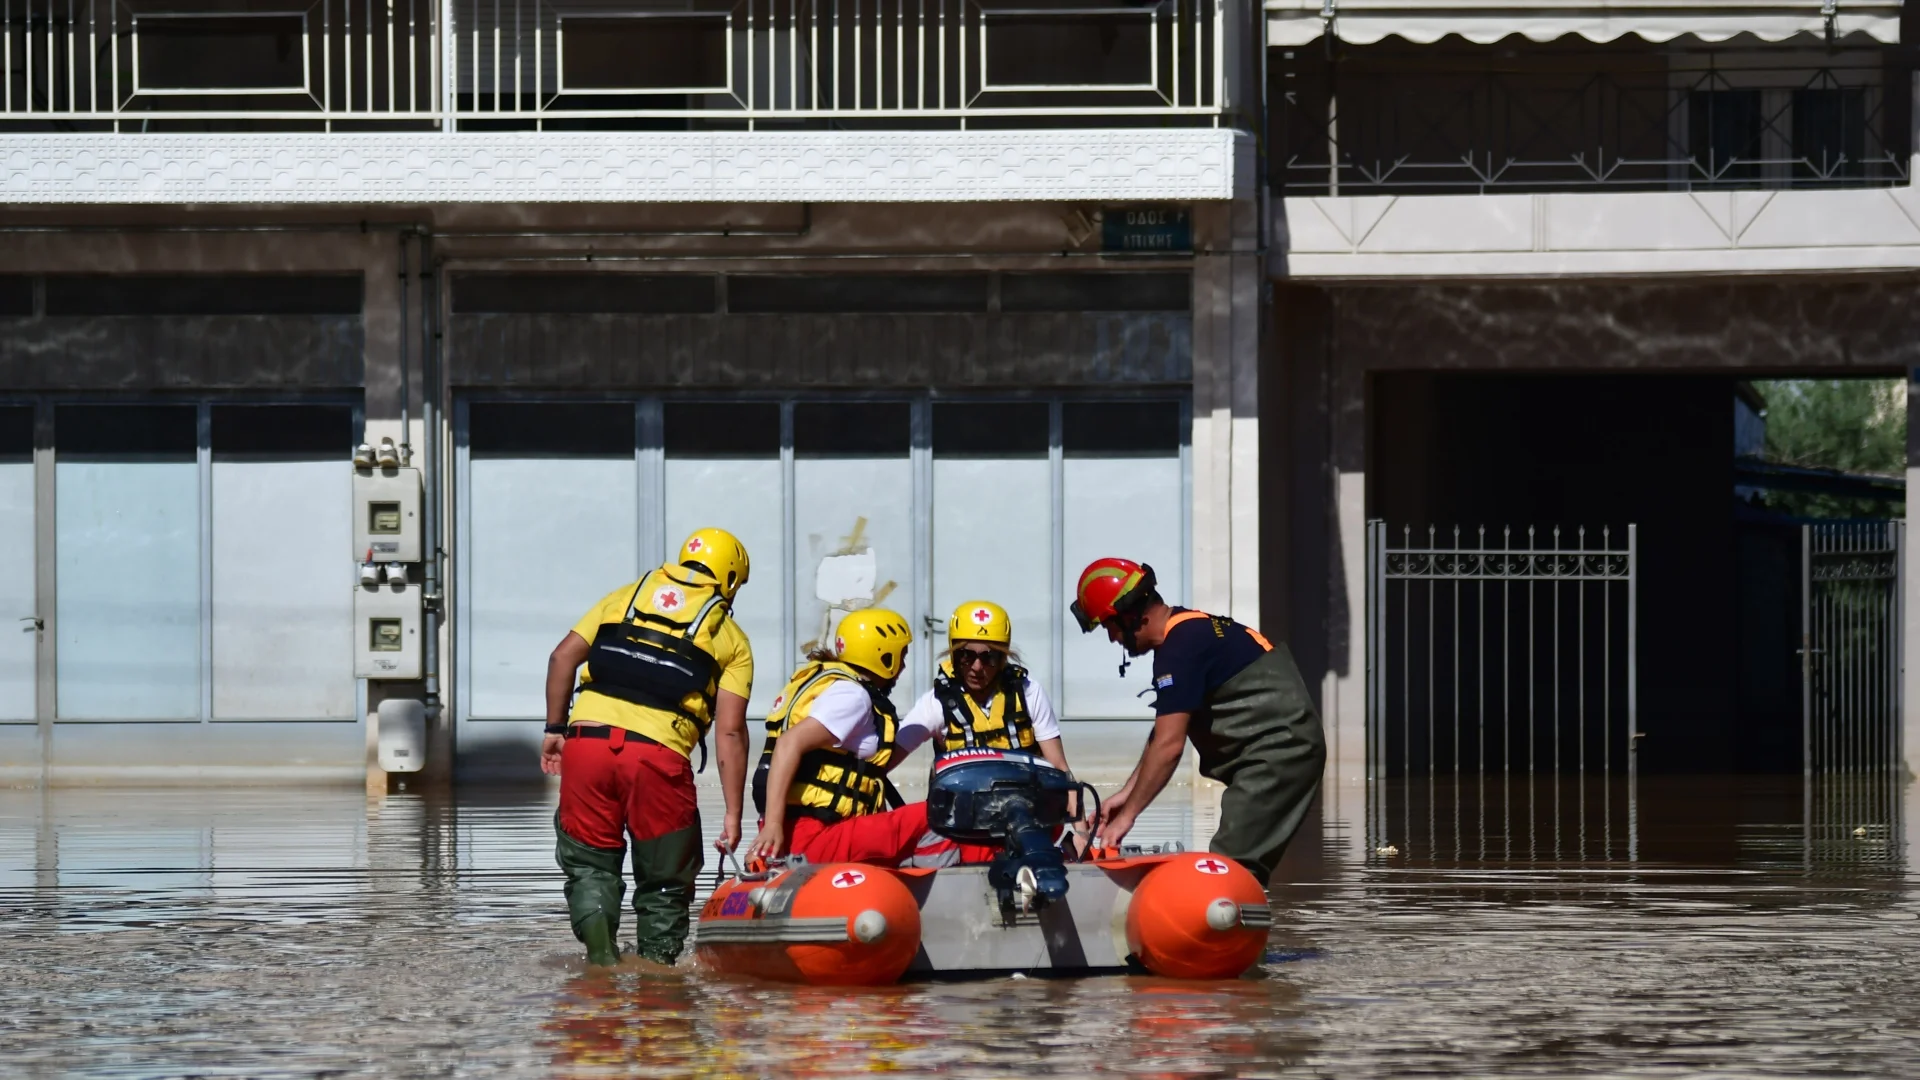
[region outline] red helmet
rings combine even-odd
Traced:
[[[1106,620],[1135,610],[1158,585],[1152,566],[1121,558],[1109,557],[1095,560],[1082,571],[1077,581],[1076,598],[1069,607],[1084,632],[1091,632]]]

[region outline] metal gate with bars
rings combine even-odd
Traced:
[[[1802,526],[1801,655],[1803,722],[1803,845],[1805,865],[1872,865],[1896,862],[1900,857],[1902,761],[1903,591],[1904,523],[1899,521],[1811,523]]]
[[[1367,596],[1369,852],[1397,850],[1410,861],[1637,858],[1636,528],[1475,530],[1397,529],[1377,520],[1369,524]]]

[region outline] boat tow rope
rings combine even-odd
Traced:
[[[1101,802],[1098,791],[1090,782],[1076,782],[1076,791],[1081,795],[1079,808],[1081,812],[1076,819],[1068,822],[1068,827],[1060,838],[1061,849],[1068,855],[1068,861],[1079,861],[1085,857],[1085,853],[1093,850],[1095,837],[1093,831],[1098,825]],[[1085,849],[1081,850],[1075,839],[1078,834],[1077,825],[1086,824]]]

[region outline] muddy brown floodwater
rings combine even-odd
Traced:
[[[1633,859],[1606,845],[1576,857],[1514,847],[1511,820],[1485,849],[1486,813],[1435,823],[1409,817],[1390,857],[1364,846],[1361,795],[1333,792],[1327,821],[1297,843],[1276,893],[1276,929],[1265,964],[1249,979],[1201,985],[1129,977],[910,985],[860,993],[721,980],[696,972],[587,974],[568,932],[550,852],[551,795],[468,792],[451,801],[321,790],[21,790],[0,792],[0,1074],[10,1077],[837,1076],[868,1071],[910,1076],[1910,1076],[1920,1073],[1920,908],[1897,829],[1866,839],[1872,858],[1837,842],[1808,846],[1796,791],[1780,782],[1644,781]],[[1189,829],[1194,811],[1171,796],[1141,832]]]

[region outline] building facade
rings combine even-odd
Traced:
[[[1761,566],[1730,495],[1733,385],[1746,378],[1911,377],[1920,232],[1911,182],[1914,126],[1911,29],[1899,4],[1648,4],[1606,9],[1546,3],[1496,11],[1462,3],[1270,0],[1268,29],[1269,277],[1277,287],[1265,361],[1267,513],[1267,614],[1287,631],[1323,698],[1339,791],[1355,792],[1369,772],[1368,522],[1457,545],[1536,525],[1541,547],[1552,530],[1639,528],[1638,729],[1632,735],[1613,718],[1615,766],[1633,742],[1641,765],[1671,772],[1800,771],[1802,629],[1796,612],[1777,652],[1756,659],[1753,627],[1797,602],[1801,562]],[[1499,698],[1482,671],[1451,752],[1460,771],[1507,769],[1487,753],[1488,712],[1514,708],[1530,684]],[[1543,737],[1604,691],[1555,692],[1532,729]],[[1905,554],[1905,668],[1891,699],[1913,701],[1913,557]],[[1910,776],[1920,738],[1908,708],[1896,715]],[[1428,601],[1417,611],[1495,611]]]
[[[1065,615],[1071,569],[1119,544],[1152,559],[1178,596],[1250,612],[1259,597],[1254,502],[1260,287],[1256,11],[1176,1],[1145,7],[683,3],[300,5],[193,0],[75,9],[33,0],[7,9],[0,65],[0,456],[0,595],[20,631],[0,646],[0,763],[18,779],[358,777],[367,772],[374,716],[387,700],[425,703],[429,774],[529,779],[546,654],[591,602],[651,566],[692,526],[722,524],[749,544],[755,572],[737,613],[760,654],[756,716],[835,609],[867,599],[899,608],[926,630],[909,689],[925,686],[948,609],[979,594],[1000,598],[1019,620],[1022,657],[1073,716],[1137,722],[1143,671],[1125,680]],[[356,444],[398,443],[401,468],[354,468]],[[383,521],[406,533],[404,554],[381,539]]]
[[[581,610],[701,522],[734,528],[756,557],[740,613],[762,661],[754,712],[841,601],[883,599],[927,628],[911,683],[924,687],[946,609],[986,592],[1014,611],[1021,651],[1072,720],[1140,722],[1142,671],[1114,679],[1111,647],[1073,632],[1064,605],[1073,569],[1110,549],[1148,558],[1179,600],[1281,629],[1322,698],[1341,782],[1364,771],[1366,522],[1456,522],[1469,513],[1572,521],[1586,508],[1472,498],[1442,476],[1527,457],[1518,435],[1444,467],[1421,448],[1459,442],[1462,415],[1501,416],[1486,394],[1443,410],[1459,379],[1904,374],[1914,367],[1920,207],[1912,196],[1914,85],[1897,2],[1483,6],[1423,0],[903,5],[412,0],[387,6],[187,0],[77,7],[15,0],[0,64],[0,595],[24,631],[0,647],[0,763],[19,777],[361,775],[372,713],[385,698],[429,703],[429,766],[479,778],[527,774],[545,654]],[[355,678],[364,637],[352,447],[386,436],[406,445],[422,479],[418,678]],[[1673,682],[1666,699],[1728,718],[1738,710]],[[1602,445],[1644,445],[1630,429],[1603,428]]]

